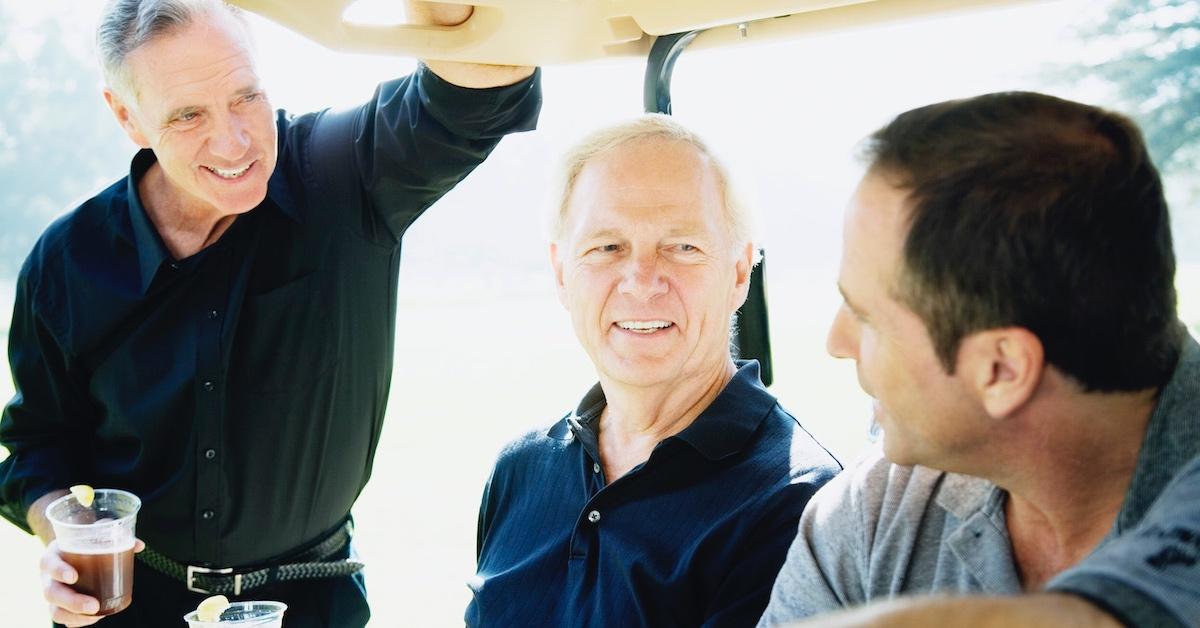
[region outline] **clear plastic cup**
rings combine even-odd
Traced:
[[[72,589],[95,598],[101,603],[97,615],[110,615],[125,609],[132,600],[133,570],[136,516],[141,504],[140,499],[131,493],[114,489],[96,489],[94,493],[94,502],[88,507],[82,506],[72,494],[56,499],[47,507],[46,514],[54,529],[58,551],[63,559],[75,568],[79,576]]]
[[[260,628],[283,628],[283,614],[287,607],[285,603],[270,601],[246,601],[232,603],[221,615],[217,621],[209,622],[199,620],[194,610],[183,617],[190,628],[227,628],[234,626],[245,628],[251,627]]]

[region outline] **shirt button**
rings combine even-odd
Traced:
[[[210,520],[214,518],[215,514],[214,510],[204,510],[201,514],[202,519],[206,520]]]
[[[179,270],[180,266],[178,263],[173,262],[169,264],[170,268],[174,270]]]
[[[208,313],[208,318],[211,319],[216,319],[219,315],[218,311],[214,309],[215,310],[210,310]]]
[[[599,512],[595,510],[588,513],[588,521],[592,523],[596,523],[600,520],[601,516]]]
[[[210,392],[214,390],[216,385],[211,381],[206,381],[201,385],[205,391]]]
[[[204,453],[204,457],[209,460],[213,460],[216,456],[217,450],[209,448]]]
[[[600,465],[598,463],[594,463],[593,466],[593,470],[596,474],[600,473],[601,469]]]

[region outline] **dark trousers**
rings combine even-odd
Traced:
[[[246,591],[240,596],[227,596],[232,601],[266,600],[283,602],[288,605],[284,618],[284,628],[364,628],[370,616],[366,597],[365,582],[361,572],[350,576],[277,583]],[[187,625],[182,618],[209,595],[188,591],[183,583],[160,573],[139,561],[135,561],[133,600],[128,608],[95,624],[99,628],[183,628]],[[336,558],[345,558],[350,554],[348,545]]]

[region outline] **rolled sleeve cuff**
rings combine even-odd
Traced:
[[[0,464],[0,515],[28,533],[32,533],[27,520],[28,512],[33,503],[48,493],[64,488],[72,484],[72,479],[63,475],[63,471],[69,468],[61,453],[56,451],[39,449],[14,452]]]
[[[419,94],[423,107],[440,123],[457,135],[469,139],[491,139],[515,132],[529,131],[535,128],[541,105],[541,68],[536,69],[530,77],[511,85],[481,89],[464,88],[446,81],[421,63],[416,74]]]

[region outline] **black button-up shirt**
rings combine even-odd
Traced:
[[[143,498],[137,532],[151,547],[181,562],[232,567],[267,562],[332,528],[344,518],[369,477],[390,386],[401,235],[412,221],[487,156],[504,134],[533,128],[541,102],[538,76],[509,87],[481,90],[456,88],[423,67],[412,76],[382,84],[371,101],[356,109],[292,117],[279,113],[279,158],[263,203],[237,220],[215,244],[184,260],[171,257],[137,197],[137,182],[156,159],[148,150],[136,154],[129,175],[53,224],[40,239],[20,272],[10,336],[10,359],[17,392],[0,421],[0,440],[11,453],[0,465],[0,514],[24,527],[28,506],[45,493],[79,483],[128,489]]]
[[[485,490],[479,518],[477,574],[470,584],[474,597],[465,614],[470,626],[700,626],[715,627],[754,626],[768,603],[771,587],[795,536],[801,511],[814,492],[842,468],[760,384],[758,362],[746,361],[712,404],[688,428],[658,444],[646,461],[606,486],[596,438],[605,397],[598,385],[584,398],[577,411],[547,429],[531,433],[504,448]]]

